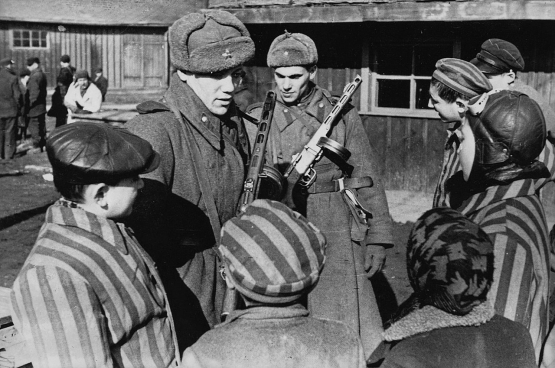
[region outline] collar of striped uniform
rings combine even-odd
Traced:
[[[442,328],[452,327],[473,326],[484,324],[492,318],[495,312],[493,307],[489,302],[485,302],[475,307],[466,315],[460,316],[448,313],[440,309],[433,306],[427,305],[420,309],[413,311],[393,324],[382,333],[385,341],[398,341],[422,333]]]
[[[113,246],[124,254],[128,254],[128,251],[122,230],[115,221],[104,217],[98,216],[79,207],[79,204],[62,198],[48,208],[45,221],[49,223],[57,224],[63,226],[76,227],[82,229],[99,237]]]
[[[485,191],[474,194],[464,200],[457,210],[466,215],[485,207],[491,204],[508,199],[527,196],[534,195],[536,191],[533,179],[522,179],[509,183],[511,184],[492,186],[488,187]]]

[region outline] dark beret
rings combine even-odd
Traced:
[[[68,63],[71,61],[70,56],[66,54],[67,55],[62,55],[62,57],[60,59],[61,62]]]
[[[454,58],[444,58],[436,62],[436,69],[433,74],[433,77],[447,86],[469,98],[469,99],[487,92],[491,90],[492,86],[488,79],[472,64],[466,61]]]
[[[34,64],[35,63],[40,64],[40,59],[37,57],[29,57],[26,61],[27,66],[30,66]]]
[[[318,55],[316,46],[313,40],[309,37],[301,33],[291,33],[285,32],[285,34],[276,37],[272,43],[268,52],[267,59],[267,65],[274,68],[281,67],[315,65],[318,61]]]
[[[56,179],[71,184],[89,184],[105,182],[112,182],[153,171],[159,166],[160,156],[153,148],[149,142],[131,133],[126,129],[113,127],[107,124],[90,122],[78,122],[59,127],[53,130],[47,139],[46,146],[47,155],[53,169],[53,174]]]
[[[179,70],[185,71],[196,74],[208,74],[232,69],[243,64],[252,58],[255,52],[255,47],[248,31],[242,22],[229,12],[221,11],[209,11],[205,13],[191,13],[174,22],[169,31],[170,55],[172,64]]]
[[[481,46],[481,50],[471,62],[472,64],[476,65],[481,72],[488,74],[499,74],[507,72],[511,70],[516,71],[524,71],[525,63],[517,47],[511,43],[507,41],[499,39],[487,39]]]
[[[84,70],[80,70],[75,73],[75,80],[82,78],[90,79],[88,72],[89,71]]]
[[[98,67],[93,71],[96,73],[102,73],[103,71],[102,67]]]

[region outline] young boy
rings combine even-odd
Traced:
[[[206,333],[193,345],[186,350],[183,357],[183,364],[187,367],[224,367],[233,368],[266,367],[365,367],[362,345],[357,333],[341,322],[308,317],[309,313],[301,301],[317,285],[325,260],[324,251],[325,237],[302,216],[281,203],[268,200],[255,200],[240,216],[232,219],[224,224],[219,248],[224,258],[226,282],[241,294],[247,309],[233,311],[224,323]]]
[[[457,152],[459,144],[460,128],[461,124],[466,118],[466,114],[468,107],[468,101],[472,98],[490,91],[493,87],[486,77],[471,63],[459,59],[448,58],[438,60],[431,80],[429,92],[430,96],[429,107],[434,108],[443,123],[456,123],[447,130],[448,135],[445,146],[444,158],[439,180],[434,194],[433,207],[450,206],[449,196],[445,188],[446,181],[460,168],[459,159]]]
[[[13,323],[27,342],[33,367],[103,367],[108,366],[131,367],[168,367],[176,362],[176,345],[173,333],[173,322],[162,285],[151,260],[135,240],[133,232],[118,221],[130,214],[138,191],[143,185],[139,175],[157,169],[160,158],[148,142],[124,130],[97,123],[75,123],[57,128],[50,135],[46,145],[48,157],[53,169],[54,183],[62,198],[49,208],[36,242],[13,286],[11,295]]]

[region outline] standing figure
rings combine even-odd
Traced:
[[[21,94],[20,97],[20,110],[18,118],[18,138],[20,141],[20,143],[24,143],[27,137],[28,117],[29,97],[27,87],[28,81],[30,77],[30,71],[26,68],[22,68],[19,73],[19,86]]]
[[[399,308],[385,330],[384,337],[393,347],[386,355],[381,368],[536,368],[533,345],[527,329],[518,323],[496,314],[487,297],[491,287],[494,273],[494,245],[484,230],[456,210],[443,207],[427,211],[418,219],[411,231],[407,246],[407,272],[414,292]]]
[[[179,310],[177,331],[180,337],[181,349],[191,345],[201,334],[220,322],[226,285],[219,273],[219,262],[215,247],[219,242],[221,224],[235,216],[245,174],[245,167],[248,157],[248,140],[243,122],[237,113],[233,99],[234,90],[237,79],[241,78],[242,64],[254,56],[254,45],[245,26],[235,16],[223,11],[210,11],[203,13],[191,13],[177,20],[169,29],[169,37],[171,61],[176,70],[162,102],[149,101],[138,105],[139,115],[125,124],[128,129],[149,141],[161,155],[161,163],[158,169],[144,176],[145,186],[138,199],[137,210],[131,221],[138,237],[158,263],[160,269],[165,271],[166,286],[173,297],[174,310]]]
[[[108,81],[103,75],[103,68],[99,67],[95,69],[95,76],[92,82],[96,85],[101,92],[102,96],[102,102],[105,102],[105,96],[107,92],[108,86]]]
[[[198,342],[186,350],[183,356],[183,365],[190,368],[204,367],[253,368],[257,367],[356,368],[366,367],[362,346],[357,333],[342,322],[313,318],[301,301],[304,296],[312,291],[317,284],[325,261],[325,238],[315,226],[280,202],[259,199],[254,201],[237,217],[230,220],[223,225],[220,248],[225,262],[225,277],[228,284],[239,292],[247,308],[232,312],[223,324],[203,335]]]
[[[303,214],[323,232],[328,240],[327,263],[317,287],[308,296],[308,306],[312,317],[330,319],[344,322],[360,334],[367,358],[381,341],[382,323],[370,278],[383,267],[386,255],[385,248],[393,246],[392,225],[384,190],[376,166],[377,156],[371,146],[356,109],[347,104],[334,123],[329,137],[350,151],[351,155],[346,165],[337,165],[327,155],[315,164],[316,182],[306,189],[300,186],[294,174],[288,177],[286,203],[292,208]],[[277,100],[268,142],[266,162],[284,173],[291,162],[293,155],[298,154],[320,126],[337,101],[329,92],[312,83],[317,71],[318,54],[316,46],[311,38],[301,33],[286,33],[273,40],[267,55],[267,64],[274,69]],[[358,198],[359,203],[372,214],[367,219],[361,220],[347,191]],[[250,107],[248,113],[256,118],[260,117],[262,107],[258,104]],[[249,128],[249,136],[256,134],[256,127]]]
[[[29,122],[29,130],[34,148],[39,148],[42,150],[45,144],[46,130],[45,122],[46,112],[47,80],[40,65],[40,59],[37,57],[32,57],[27,59],[27,67],[31,73],[27,86],[29,97],[29,108],[28,112]]]
[[[538,104],[527,96],[515,91],[501,91],[493,94],[485,94],[470,101],[468,118],[461,125],[461,141],[459,151],[461,170],[448,180],[446,187],[451,199],[451,206],[481,226],[493,242],[495,253],[495,264],[494,281],[488,297],[494,304],[496,313],[523,324],[529,331],[534,345],[537,362],[539,362],[542,345],[547,334],[549,318],[548,312],[549,240],[547,226],[543,207],[536,193],[535,179],[547,177],[551,175],[545,164],[536,159],[544,147],[546,138],[546,127],[543,114]]]
[[[80,70],[75,73],[75,81],[70,86],[64,100],[64,104],[70,111],[68,119],[68,123],[72,123],[74,119],[73,114],[88,114],[100,111],[102,100],[102,96],[100,90],[91,81],[87,71],[85,70]]]
[[[19,113],[21,100],[20,98],[21,94],[18,78],[15,72],[12,68],[14,63],[10,58],[5,58],[0,61],[0,159],[11,159],[14,157],[16,150],[17,126],[17,117]]]
[[[88,122],[68,125],[55,129],[47,139],[46,150],[53,169],[54,185],[63,197],[47,209],[45,220],[33,248],[14,283],[11,294],[12,314],[15,326],[25,340],[28,353],[34,368],[109,367],[176,367],[179,362],[171,313],[162,283],[152,260],[138,243],[132,231],[120,222],[132,212],[136,196],[143,184],[139,174],[154,170],[160,162],[158,155],[149,143],[123,129],[113,128],[106,124]]]
[[[67,124],[67,108],[63,103],[69,87],[74,80],[73,76],[75,72],[75,68],[70,65],[71,60],[69,55],[63,55],[60,60],[60,64],[61,68],[56,79],[57,85],[52,96],[52,106],[48,113],[48,115],[56,118],[56,127]]]

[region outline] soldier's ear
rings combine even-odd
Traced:
[[[308,71],[309,72],[309,76],[310,80],[313,80],[315,78],[317,70],[317,66],[315,65],[314,65],[310,67]]]

